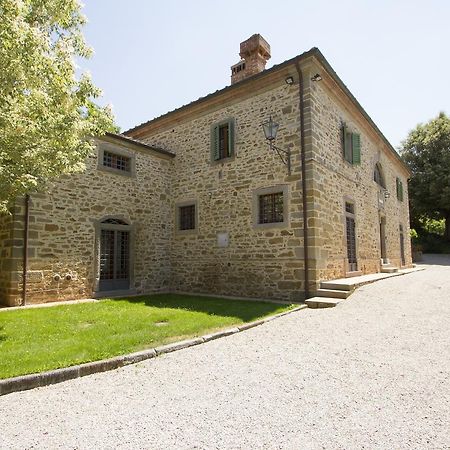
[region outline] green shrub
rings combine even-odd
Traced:
[[[439,220],[427,218],[424,218],[420,220],[424,231],[429,234],[434,234],[440,236],[444,236],[445,230],[445,220],[443,219]]]

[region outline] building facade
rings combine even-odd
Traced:
[[[18,201],[11,215],[0,220],[1,256],[0,294],[3,303],[11,305],[23,302],[23,265],[27,266],[25,301],[37,302],[102,296],[174,291],[257,298],[270,298],[299,301],[315,292],[320,281],[380,271],[385,263],[404,268],[411,265],[407,180],[410,173],[395,151],[318,50],[314,49],[265,71],[265,62],[270,58],[270,47],[260,35],[255,35],[241,44],[241,60],[232,67],[232,85],[128,131],[123,136],[109,135],[98,140],[97,151],[88,159],[85,173],[60,178],[44,193],[30,195],[28,229],[25,225],[25,201]],[[279,125],[276,141],[269,145],[260,126],[270,118]],[[25,262],[24,235],[28,236],[28,258]]]

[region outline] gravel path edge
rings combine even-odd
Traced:
[[[263,324],[283,316],[308,308],[308,305],[300,305],[292,309],[260,320],[242,324],[242,325],[187,340],[180,341],[165,345],[111,358],[48,371],[40,373],[26,375],[0,380],[0,396],[6,395],[14,392],[23,391],[58,383],[96,373],[108,371],[153,358],[162,354],[176,351],[244,331]]]

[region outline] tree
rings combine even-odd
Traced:
[[[75,57],[88,58],[92,50],[86,45],[81,30],[85,20],[78,0],[0,0],[0,212],[6,211],[9,204],[17,197],[31,191],[42,188],[46,182],[62,174],[82,170],[86,157],[93,148],[93,144],[89,137],[101,135],[114,127],[110,108],[101,108],[93,102],[102,92],[95,87],[87,74],[76,77]]]
[[[417,221],[422,214],[434,219],[445,219],[445,225],[444,238],[450,242],[450,119],[442,111],[437,117],[426,124],[420,124],[410,132],[403,144],[401,155],[409,167],[412,173],[409,187],[412,219]]]

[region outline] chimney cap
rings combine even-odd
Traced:
[[[253,34],[251,37],[244,41],[240,45],[240,51],[239,55],[244,59],[252,54],[257,52],[267,60],[271,58],[270,50],[270,46],[266,40],[259,34]]]

